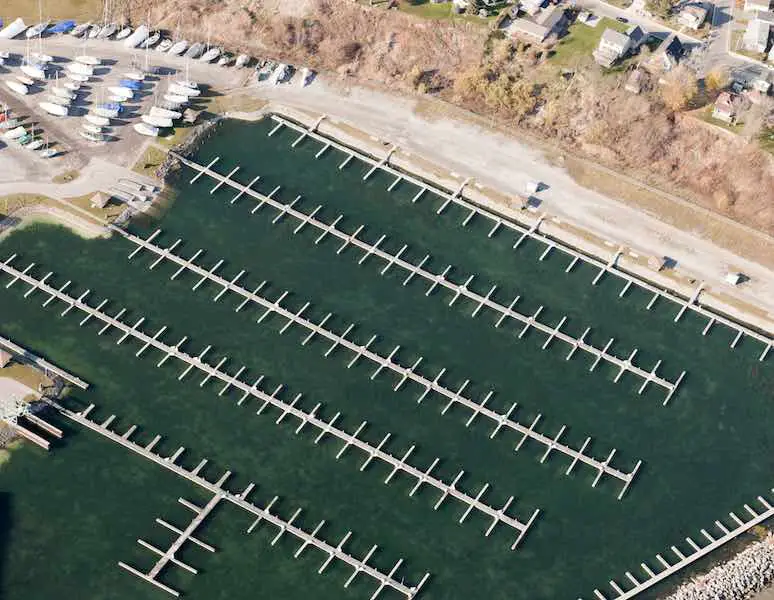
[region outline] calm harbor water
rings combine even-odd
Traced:
[[[428,570],[433,577],[421,596],[430,599],[478,598],[540,600],[587,598],[647,560],[710,524],[771,489],[774,460],[774,370],[771,359],[758,363],[761,347],[750,339],[729,350],[734,333],[718,325],[703,337],[704,320],[689,312],[675,325],[676,306],[663,300],[647,311],[650,296],[633,287],[619,299],[623,282],[609,275],[592,287],[595,269],[580,264],[565,274],[570,258],[555,250],[540,262],[543,246],[529,241],[513,251],[514,235],[505,230],[487,239],[491,224],[477,217],[462,227],[467,211],[451,206],[438,217],[439,199],[427,194],[412,204],[416,189],[402,182],[388,193],[392,178],[377,172],[363,183],[367,166],[354,161],[339,171],[342,155],[330,150],[315,160],[320,145],[309,139],[291,149],[296,133],[284,129],[267,138],[272,124],[226,122],[193,158],[204,165],[218,155],[220,173],[241,165],[236,178],[246,184],[260,174],[256,189],[288,203],[301,195],[295,206],[329,223],[341,214],[340,228],[373,242],[386,235],[381,246],[415,263],[430,254],[425,267],[436,273],[453,264],[451,279],[460,282],[475,274],[471,288],[485,295],[496,284],[495,299],[532,315],[542,305],[541,320],[552,325],[568,317],[561,330],[578,335],[591,326],[590,341],[600,348],[614,336],[613,352],[624,358],[637,347],[636,363],[649,370],[660,358],[660,374],[672,381],[685,369],[687,376],[667,407],[662,406],[665,391],[652,384],[639,396],[640,378],[627,373],[615,384],[617,369],[603,362],[589,373],[593,358],[579,351],[567,362],[568,347],[557,340],[542,351],[545,336],[532,330],[519,340],[517,322],[494,328],[499,316],[484,309],[473,318],[474,304],[439,289],[427,296],[428,284],[395,266],[381,275],[385,263],[350,246],[337,254],[341,242],[330,236],[316,244],[319,232],[265,206],[253,213],[255,201],[224,187],[211,194],[214,183],[184,169],[176,179],[177,198],[161,221],[134,224],[133,232],[144,236],[161,227],[157,243],[166,246],[181,238],[176,251],[187,258],[203,248],[198,264],[209,268],[224,259],[218,273],[229,280],[245,269],[240,285],[275,299],[288,290],[283,306],[297,310],[309,301],[306,317],[341,332],[355,322],[350,338],[362,343],[378,333],[372,348],[385,355],[399,344],[398,360],[406,366],[423,356],[420,372],[431,379],[444,367],[444,385],[455,390],[468,379],[467,394],[481,400],[493,389],[489,406],[503,411],[518,401],[517,419],[526,425],[542,414],[538,429],[552,436],[566,423],[564,442],[578,448],[591,435],[590,454],[601,459],[617,447],[613,465],[627,473],[641,458],[644,466],[623,501],[616,501],[621,483],[606,476],[592,489],[595,471],[580,465],[567,477],[568,459],[556,452],[540,464],[544,448],[533,442],[514,452],[518,437],[505,432],[490,440],[493,425],[480,417],[466,428],[469,413],[431,395],[418,404],[421,389],[408,383],[394,392],[398,376],[384,371],[371,380],[375,366],[364,359],[347,369],[352,355],[340,349],[325,358],[329,344],[318,337],[301,346],[308,333],[273,315],[257,323],[263,311],[255,306],[235,312],[242,299],[230,294],[213,303],[219,290],[187,273],[170,280],[176,269],[145,252],[128,261],[133,245],[120,239],[84,241],[57,227],[34,227],[14,234],[0,245],[0,260],[18,252],[17,266],[35,262],[38,276],[53,270],[54,286],[72,279],[71,295],[90,289],[92,306],[107,297],[111,314],[127,306],[127,323],[146,316],[146,333],[168,325],[164,340],[171,344],[188,335],[185,350],[194,356],[211,344],[210,363],[229,357],[224,368],[233,374],[245,364],[245,382],[265,374],[264,391],[284,383],[284,400],[303,392],[301,403],[307,410],[322,402],[320,413],[352,431],[365,419],[364,438],[376,444],[390,431],[389,452],[399,455],[416,443],[411,463],[422,468],[441,458],[436,474],[449,481],[463,468],[462,488],[473,494],[489,481],[486,501],[495,507],[516,496],[509,513],[524,520],[538,507],[542,514],[517,551],[508,550],[515,535],[503,525],[484,538],[488,521],[473,512],[459,525],[463,507],[451,500],[433,511],[438,492],[426,487],[409,498],[414,482],[400,476],[383,486],[389,468],[374,463],[360,473],[363,457],[351,449],[337,462],[338,444],[330,440],[315,444],[316,432],[294,433],[298,423],[268,410],[257,417],[255,402],[237,406],[238,395],[191,373],[179,382],[182,366],[148,351],[137,359],[135,342],[116,343],[116,333],[99,336],[96,322],[80,327],[75,311],[64,317],[39,294],[25,299],[23,286],[0,287],[1,332],[90,381],[90,391],[73,393],[70,403],[96,403],[99,417],[117,413],[119,428],[138,423],[140,442],[162,433],[167,452],[186,446],[185,464],[192,467],[207,456],[212,480],[226,469],[234,471],[232,490],[256,482],[254,501],[264,503],[280,495],[279,512],[287,518],[301,506],[300,522],[310,529],[325,518],[324,538],[336,542],[351,529],[351,550],[364,554],[374,543],[381,547],[372,562],[386,570],[403,556],[401,575],[413,584]],[[176,498],[207,501],[193,486],[96,436],[69,426],[64,444],[49,454],[25,447],[0,472],[0,598],[51,598],[56,592],[83,598],[160,598],[164,594],[117,568],[119,559],[149,569],[154,557],[135,543],[138,536],[161,547],[172,540],[154,517],[185,525],[190,517]],[[173,567],[161,578],[190,598],[368,598],[376,586],[362,575],[348,590],[341,587],[350,574],[340,564],[317,576],[322,557],[313,550],[293,560],[296,544],[288,535],[272,548],[270,528],[244,534],[251,518],[233,506],[221,506],[198,535],[218,549],[215,555],[187,545],[178,557],[202,570],[194,576]]]

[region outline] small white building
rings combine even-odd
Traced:
[[[749,21],[742,40],[744,49],[752,52],[765,53],[768,46],[768,42],[770,30],[770,23],[760,19],[756,18]]]
[[[771,0],[745,0],[744,9],[746,11],[769,11],[771,8]]]
[[[728,273],[725,278],[725,281],[731,285],[735,286],[740,284],[747,278],[741,273],[735,272],[737,273]]]
[[[687,6],[680,11],[678,18],[680,24],[692,30],[697,30],[702,26],[706,19],[708,11],[705,7],[695,4]]]

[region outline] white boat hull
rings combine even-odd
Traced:
[[[155,106],[150,108],[149,114],[152,116],[165,117],[171,119],[178,119],[182,117],[182,115],[180,112]]]
[[[193,88],[178,84],[171,84],[168,89],[169,92],[176,95],[187,97],[198,97],[202,92],[198,89]]]
[[[102,127],[106,127],[110,125],[110,121],[107,117],[89,113],[84,117],[88,122],[94,125]]]
[[[41,102],[39,104],[40,108],[49,114],[56,116],[63,117],[68,115],[68,107],[49,102]]]
[[[159,134],[159,130],[157,127],[143,123],[137,123],[133,125],[133,129],[138,133],[145,136],[153,137],[157,137]]]
[[[184,53],[188,49],[189,45],[186,40],[182,40],[172,45],[168,52],[169,54],[173,55],[178,56]]]
[[[43,68],[37,65],[25,65],[20,66],[22,72],[29,77],[39,80],[45,80],[46,76]]]
[[[81,64],[93,67],[101,64],[101,60],[96,57],[88,55],[84,55],[75,57],[75,61]]]
[[[78,62],[73,62],[66,65],[66,70],[71,73],[89,77],[93,76],[93,67],[89,65]]]
[[[174,126],[172,119],[168,117],[164,117],[151,115],[141,115],[142,122],[155,127],[164,128],[169,128]]]
[[[120,86],[109,86],[108,91],[113,95],[124,98],[126,100],[132,99],[134,97],[134,93],[131,89]]]
[[[26,134],[26,129],[22,126],[9,130],[2,136],[6,139],[11,140],[17,139],[21,137]]]
[[[5,85],[12,91],[22,95],[26,95],[30,92],[27,86],[20,82],[11,80],[6,80]]]

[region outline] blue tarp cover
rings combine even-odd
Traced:
[[[65,20],[67,21],[62,21],[48,28],[48,32],[53,33],[65,33],[71,30],[76,26],[76,22],[73,20]]]

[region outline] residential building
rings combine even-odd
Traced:
[[[678,64],[684,53],[684,47],[675,33],[671,33],[659,46],[653,54],[647,65],[650,70],[657,71],[670,71]]]
[[[760,79],[755,79],[752,83],[752,87],[756,90],[760,92],[765,95],[768,95],[772,85],[767,79],[762,79],[758,78]]]
[[[771,8],[771,0],[745,0],[744,7],[744,11],[769,11]]]
[[[729,92],[722,92],[717,98],[713,108],[712,117],[730,124],[734,122],[736,118],[738,108],[738,104],[735,97]]]
[[[639,26],[635,25],[630,28],[624,33],[609,28],[604,31],[600,39],[598,46],[593,53],[595,61],[602,66],[608,68],[617,60],[629,53],[635,51],[644,42],[647,37],[645,33]]]
[[[537,15],[541,10],[544,4],[544,0],[521,0],[519,9],[531,16]]]
[[[756,17],[748,22],[742,41],[744,49],[752,52],[765,53],[767,49],[771,24],[765,20]]]
[[[566,17],[564,9],[557,6],[552,7],[539,13],[537,17],[533,18],[524,18],[522,17],[514,19],[507,28],[511,36],[522,37],[541,43],[545,41],[549,36],[553,35],[560,36],[566,25]]]
[[[698,30],[706,20],[708,11],[705,7],[697,4],[691,4],[682,9],[679,14],[678,20],[681,25],[694,30]]]

